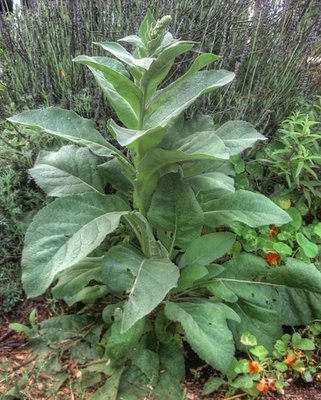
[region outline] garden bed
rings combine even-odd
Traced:
[[[35,373],[34,368],[36,357],[27,345],[26,335],[9,330],[9,324],[17,322],[27,324],[30,313],[36,307],[39,322],[63,311],[63,304],[57,304],[50,308],[43,297],[37,300],[21,300],[10,314],[1,314],[0,337],[0,396],[13,388],[16,383],[24,377],[25,381],[25,386],[22,399],[35,400],[71,400],[90,399],[93,389],[79,392],[77,381],[79,377],[79,365],[71,359],[64,359],[62,370],[68,373],[69,378],[53,396],[49,395],[55,391],[51,388],[55,386],[56,376],[43,373]],[[207,365],[194,365],[199,362],[191,359],[190,364],[187,368],[186,395],[186,400],[232,400],[250,399],[244,394],[226,398],[223,389],[209,396],[205,397],[201,396],[203,385],[210,372]],[[261,398],[272,400],[321,400],[321,381],[316,381],[310,384],[299,382],[289,381],[284,395],[269,394]],[[8,397],[9,400],[15,397]]]

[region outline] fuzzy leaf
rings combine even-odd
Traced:
[[[109,184],[110,184],[117,190],[128,195],[128,194],[132,193],[133,189],[133,182],[134,178],[133,171],[129,168],[117,158],[114,158],[101,165],[99,165],[98,170],[99,172]]]
[[[116,112],[118,118],[122,121],[124,125],[130,128],[138,128],[142,97],[142,92],[135,83],[122,74],[110,67],[105,63],[101,63],[100,60],[94,57],[83,56],[79,56],[73,60],[81,64],[87,65],[93,74],[96,80],[104,92]]]
[[[133,348],[138,342],[143,332],[145,325],[145,320],[141,319],[134,324],[125,332],[121,332],[121,326],[123,314],[120,308],[115,309],[114,317],[115,319],[111,329],[111,335],[109,339],[106,347],[106,351],[108,356],[112,362],[116,365],[121,364],[124,360],[128,358],[129,354],[133,349]]]
[[[180,267],[183,268],[188,265],[195,264],[206,265],[211,263],[217,259],[225,255],[232,247],[235,241],[235,235],[231,233],[227,232],[216,232],[218,233],[213,233],[203,236],[197,238],[191,242],[182,257],[179,264]]]
[[[144,374],[146,376],[147,380],[151,386],[155,386],[157,384],[159,376],[159,354],[146,348],[142,345],[138,343],[131,351],[130,357],[133,365],[137,366]]]
[[[235,192],[234,184],[234,180],[230,177],[223,173],[217,172],[210,172],[199,175],[193,176],[184,180],[192,186],[196,193],[201,192],[211,192],[211,195],[215,195],[219,197],[226,194]]]
[[[177,244],[179,246],[184,247],[190,243],[193,239],[199,235],[203,224],[203,212],[196,199],[192,190],[187,184],[183,182],[177,174],[167,174],[159,180],[159,184],[152,198],[151,205],[148,214],[148,219],[155,228],[162,231],[171,232],[173,235],[172,241],[173,245]]]
[[[220,225],[226,225],[234,221],[240,221],[252,227],[255,227],[272,224],[284,224],[290,222],[291,220],[290,216],[276,205],[271,200],[260,194],[242,190],[239,190],[234,193],[226,195],[218,199],[207,202],[203,205],[205,224],[214,228]]]
[[[176,303],[166,302],[165,315],[171,320],[176,321],[181,323],[186,335],[186,339],[196,353],[205,361],[213,367],[223,372],[227,371],[234,357],[234,344],[232,335],[227,325],[226,318],[238,320],[237,315],[229,308],[223,304],[213,303],[209,301],[203,301],[198,303],[187,302],[185,303]]]
[[[188,77],[190,78],[186,80],[180,80],[159,92],[152,101],[145,121],[144,128],[149,128],[157,126],[165,126],[171,120],[176,117],[194,102],[200,96],[223,86],[231,82],[234,78],[235,74],[224,70],[213,70],[211,71],[206,71],[196,72]]]
[[[93,285],[95,286],[91,286],[85,287],[79,291],[79,292],[72,296],[67,296],[63,299],[69,307],[70,307],[79,302],[86,304],[92,304],[96,303],[98,299],[100,299],[104,297],[108,294],[108,290],[106,286],[104,285]]]
[[[22,113],[9,118],[8,121],[33,128],[37,128],[57,137],[68,140],[80,145],[85,145],[96,154],[104,156],[110,156],[117,155],[123,157],[122,153],[104,139],[94,126],[93,121],[81,117],[74,112],[56,107],[50,107],[48,108],[22,112]]]
[[[115,42],[105,41],[107,42],[95,43],[97,44],[110,53],[119,60],[131,67],[135,69],[139,67],[148,70],[150,66],[154,59],[152,58],[136,58],[123,47],[119,43]]]
[[[148,9],[144,18],[139,28],[139,36],[143,41],[146,46],[147,44],[147,43],[149,39],[149,34],[150,30],[154,25],[156,22],[156,20],[149,9]]]
[[[49,286],[58,273],[77,263],[98,247],[107,235],[112,232],[118,227],[121,216],[127,213],[128,207],[125,202],[116,196],[106,196],[96,193],[88,193],[81,195],[68,196],[56,200],[44,208],[38,213],[29,227],[26,234],[25,245],[22,256],[22,264],[23,270],[22,279],[24,287],[29,297],[34,297],[43,293]]]
[[[62,299],[66,297],[74,296],[75,295],[92,281],[102,282],[101,269],[102,257],[87,257],[82,260],[76,264],[59,274],[57,283],[52,290],[54,297],[58,299]]]
[[[218,158],[224,158],[228,155],[219,147],[217,149],[213,146],[195,149],[191,147],[184,152],[181,150],[173,150],[153,149],[147,152],[147,153],[137,166],[136,197],[139,192],[139,199],[137,196],[135,199],[138,205],[142,203],[146,203],[154,191],[157,185],[159,170],[166,166],[177,163],[182,163],[186,161],[201,160],[215,160]]]
[[[267,266],[263,259],[249,254],[243,254],[238,258],[230,261],[224,264],[225,271],[215,279],[220,280],[242,300],[241,308],[251,307],[251,310],[245,312],[248,316],[250,312],[253,320],[254,315],[261,316],[255,318],[270,324],[272,330],[277,328],[277,319],[279,318],[278,326],[285,325],[295,326],[296,325],[304,325],[315,319],[319,319],[321,316],[320,306],[321,298],[321,273],[315,268],[313,264],[306,264],[295,259],[288,258],[287,263],[278,268]],[[259,343],[264,345],[264,332],[268,328],[264,328],[260,335],[260,329],[251,333],[257,337]],[[265,309],[260,311],[257,307]],[[244,326],[249,325],[244,322]],[[276,326],[272,329],[272,325]]]
[[[134,248],[134,247],[122,245],[118,245],[113,247],[107,252],[102,261],[101,275],[103,281],[113,293],[121,294],[125,291],[129,290],[133,285],[135,278],[138,274],[140,266],[145,257]]]
[[[59,151],[55,152],[41,151],[34,166],[29,172],[36,182],[49,196],[58,197],[89,192],[97,192],[104,193],[104,186],[102,177],[97,172],[97,168],[100,162],[99,159],[92,154],[89,149],[72,145],[62,147]]]
[[[180,345],[180,344],[174,337],[172,338],[167,337],[166,341],[160,343],[159,348],[160,367],[161,371],[158,383],[153,392],[153,398],[156,400],[175,400],[183,398],[183,392],[182,394],[181,384],[185,377],[185,370],[183,350]]]
[[[121,332],[125,332],[133,326],[136,322],[155,309],[172,288],[176,287],[179,276],[179,269],[168,259],[145,259],[141,264],[133,286],[130,293],[128,300],[124,307],[123,319]]]
[[[263,345],[272,352],[276,340],[282,335],[282,328],[280,323],[280,319],[276,311],[272,310],[267,307],[262,307],[240,299],[237,303],[228,305],[239,315],[241,321],[238,323],[232,321],[228,322],[238,348],[239,350],[246,351],[246,346],[240,343],[240,339],[245,331],[250,333],[257,338],[258,342]]]
[[[117,40],[119,41],[117,42],[123,42],[128,43],[134,46],[135,47],[143,47],[145,46],[144,43],[140,37],[136,35],[129,35],[125,37]]]
[[[223,141],[228,149],[231,156],[236,155],[240,153],[246,149],[252,146],[256,141],[261,140],[267,140],[264,136],[257,132],[255,128],[249,123],[244,121],[234,120],[236,121],[229,121],[222,125],[219,129],[215,131],[216,135],[220,137]]]
[[[164,49],[160,54],[153,62],[148,70],[144,75],[142,79],[141,85],[145,88],[145,98],[147,102],[155,91],[157,87],[165,78],[169,72],[173,64],[176,57],[187,52],[195,45],[191,42],[179,41],[175,42]]]
[[[224,379],[223,379],[219,377],[210,377],[206,382],[202,391],[202,395],[205,396],[210,394],[217,390],[225,383]]]
[[[120,380],[124,370],[124,367],[122,367],[115,369],[115,370],[111,376],[107,379],[106,383],[91,395],[91,400],[117,400],[118,398],[118,389]]]

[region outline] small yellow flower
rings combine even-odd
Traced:
[[[61,78],[65,78],[65,74],[64,70],[61,70],[59,74]]]

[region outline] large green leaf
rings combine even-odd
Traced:
[[[171,320],[176,321],[181,323],[186,335],[186,339],[196,353],[205,361],[213,367],[223,372],[227,371],[234,357],[234,343],[232,334],[227,325],[226,319],[238,320],[237,315],[229,308],[223,304],[215,303],[206,300],[198,302],[172,303],[167,301],[165,311],[166,316]]]
[[[91,396],[91,400],[117,400],[118,398],[118,391],[120,380],[124,370],[124,367],[119,367],[113,371],[113,373],[107,380],[105,384],[101,387],[94,393]]]
[[[184,147],[185,152],[181,150],[173,150],[153,149],[147,152],[146,154],[137,166],[137,178],[135,186],[136,187],[135,200],[139,207],[143,204],[147,204],[150,197],[154,191],[157,185],[160,170],[166,166],[172,164],[196,160],[214,160],[222,158],[226,159],[228,156],[221,147],[215,148],[215,146],[211,146],[207,148],[199,146],[195,148],[191,142],[190,147]],[[214,143],[215,141],[215,137],[213,137]],[[218,144],[222,144],[219,141]]]
[[[9,122],[20,124],[45,131],[45,132],[63,139],[69,140],[77,144],[86,146],[96,154],[104,156],[112,156],[117,155],[124,158],[123,154],[104,139],[99,132],[95,129],[93,121],[81,117],[74,112],[56,107],[48,107],[50,108],[21,112],[23,113],[8,118]]]
[[[202,174],[193,176],[185,179],[186,182],[191,185],[196,193],[203,192],[211,192],[211,195],[214,195],[218,197],[229,193],[233,193],[235,191],[234,184],[234,179],[221,172],[209,172]]]
[[[187,178],[195,176],[206,173],[215,172],[222,173],[228,176],[235,177],[235,171],[230,161],[226,160],[195,160],[195,161],[188,163],[182,166],[183,168],[184,177]]]
[[[194,286],[196,281],[200,280],[208,275],[208,270],[205,266],[196,264],[192,264],[190,265],[189,265],[181,271],[180,277],[177,288],[172,291],[176,292],[178,292]]]
[[[72,145],[62,147],[59,151],[55,152],[41,151],[33,168],[29,170],[31,175],[39,186],[50,196],[59,197],[75,194],[79,194],[89,192],[97,192],[104,193],[104,185],[102,177],[97,172],[97,168],[101,161],[92,154],[88,148],[84,148]]]
[[[88,66],[92,72],[96,80],[104,92],[116,112],[118,117],[124,124],[126,126],[130,128],[136,128],[138,127],[141,110],[142,100],[142,92],[135,83],[122,74],[110,67],[105,64],[107,63],[102,64],[98,58],[98,60],[94,57],[82,56],[78,56],[74,61]]]
[[[107,42],[95,43],[97,44],[117,58],[119,60],[123,62],[137,71],[138,67],[145,69],[143,70],[148,70],[150,66],[154,59],[152,58],[136,58],[123,47],[119,43],[115,42],[105,41]]]
[[[159,258],[167,258],[168,254],[165,248],[160,242],[156,240],[154,236],[152,227],[144,216],[140,212],[134,211],[126,216],[124,218],[134,232],[139,240],[142,253],[148,258],[152,257]]]
[[[157,87],[163,80],[167,75],[174,62],[175,58],[179,55],[185,53],[193,47],[193,42],[179,41],[173,43],[165,48],[151,65],[151,66],[144,76],[142,80],[142,84],[145,88],[146,98],[144,99],[148,102],[150,98],[154,93]],[[190,70],[190,74],[194,73],[217,59],[216,55],[210,54],[202,54],[197,57],[193,64],[192,68]]]
[[[259,343],[264,346],[270,351],[272,351],[275,343],[282,335],[282,329],[279,316],[277,312],[268,308],[259,306],[255,304],[240,299],[237,303],[228,305],[240,316],[241,321],[239,322],[230,321],[228,324],[234,336],[237,348],[241,350],[247,350],[239,340],[244,332],[249,332],[256,337]]]
[[[136,322],[155,309],[161,302],[172,288],[176,287],[179,276],[179,270],[168,258],[160,259],[153,258],[149,259],[145,259],[141,264],[127,302],[124,307],[122,326],[122,332],[124,332],[131,328]]]
[[[146,130],[129,129],[118,125],[112,120],[108,120],[108,127],[111,133],[121,146],[127,146],[131,151],[137,152],[138,143],[141,148],[140,150],[145,152],[151,148],[155,147],[162,141],[165,131],[163,128],[157,127]]]
[[[114,322],[111,328],[111,334],[109,338],[107,343],[106,350],[108,356],[114,365],[122,364],[128,357],[133,348],[138,342],[143,332],[145,325],[145,320],[141,319],[138,321],[125,332],[121,332],[122,310],[116,307],[114,315]]]
[[[98,299],[100,299],[104,297],[108,294],[108,288],[104,285],[91,285],[93,286],[88,286],[83,288],[79,292],[72,296],[64,297],[63,301],[64,300],[68,306],[72,306],[75,304],[80,302],[86,304],[94,304],[96,303]]]
[[[214,158],[227,160],[229,157],[229,153],[223,141],[216,135],[214,131],[197,131],[175,143],[177,147],[172,150],[177,152],[177,158],[182,157],[182,154],[190,155],[189,159],[210,159]],[[160,127],[156,127],[145,130],[137,130],[124,128],[118,125],[112,119],[108,123],[109,129],[120,145],[125,146],[136,152],[139,144],[140,157],[142,157],[150,152],[153,147],[157,146],[161,143],[166,132],[166,130]],[[197,154],[196,158],[190,157]]]
[[[155,17],[153,15],[149,9],[148,9],[144,18],[139,28],[138,34],[139,32],[139,36],[143,41],[146,47],[149,39],[149,33],[151,28],[155,25],[156,21]]]
[[[133,189],[133,185],[134,175],[132,169],[127,167],[128,165],[121,162],[119,158],[113,158],[105,163],[98,166],[98,172],[104,177],[105,181],[113,186],[113,188],[127,195],[132,194]]]
[[[214,227],[221,225],[226,225],[231,222],[236,221],[242,222],[252,227],[255,227],[272,224],[284,224],[292,221],[289,215],[266,197],[260,194],[243,190],[239,190],[234,193],[225,195],[218,199],[209,201],[203,205],[205,224]]]
[[[139,36],[135,35],[129,35],[120,39],[118,39],[118,42],[122,42],[127,43],[135,47],[142,48],[146,47],[145,46],[143,41]]]
[[[261,140],[267,140],[264,136],[257,132],[255,128],[249,123],[244,121],[234,120],[236,121],[229,121],[224,124],[215,132],[224,142],[229,151],[230,155],[235,155],[240,153],[244,150],[252,146],[256,141]]]
[[[173,236],[172,239],[172,249],[175,244],[184,248],[196,237],[200,234],[203,223],[203,212],[195,197],[193,191],[190,186],[182,181],[178,174],[167,174],[160,179],[159,184],[152,198],[151,205],[148,214],[148,219],[155,228],[162,231],[171,232]]]
[[[59,274],[57,283],[52,290],[54,297],[58,299],[62,299],[66,297],[70,297],[75,295],[92,281],[102,282],[101,266],[102,262],[102,257],[87,257],[82,260],[76,264]]]
[[[22,278],[25,289],[29,297],[34,297],[43,293],[49,286],[57,274],[77,263],[98,247],[106,236],[118,227],[121,216],[128,213],[128,207],[126,203],[116,196],[106,196],[96,193],[88,193],[81,195],[68,196],[58,199],[41,210],[30,225],[27,231],[22,258],[23,273]]]
[[[121,294],[130,289],[133,285],[135,277],[138,275],[139,269],[141,264],[144,259],[144,256],[131,246],[119,245],[112,247],[103,258],[101,272],[102,280],[113,293]]]
[[[147,378],[143,371],[137,366],[132,364],[125,370],[122,376],[119,387],[119,391],[118,395],[117,400],[137,400],[149,398],[153,389],[150,385],[150,382]]]
[[[40,321],[38,332],[39,336],[43,338],[49,344],[56,342],[62,342],[62,341],[74,338],[81,338],[84,336],[84,332],[88,329],[93,322],[93,318],[91,318],[85,315],[70,314],[66,315],[55,316],[46,320]]]
[[[159,366],[159,355],[154,351],[148,349],[142,344],[140,343],[134,347],[131,351],[130,357],[132,364],[136,366],[143,372],[147,379],[148,383],[152,386],[156,385],[158,381],[160,369]]]
[[[153,397],[156,400],[175,400],[183,398],[183,395],[181,385],[185,377],[185,366],[182,346],[177,339],[168,335],[167,340],[160,343],[159,348],[160,368],[161,372],[159,376],[159,381],[153,392]]]
[[[228,151],[223,142],[213,131],[205,131],[201,132],[196,132],[188,137],[183,139],[177,143],[179,147],[176,150],[190,155],[199,154],[219,159],[223,159],[227,160],[229,157]]]
[[[212,116],[207,115],[197,114],[192,118],[188,120],[184,120],[183,114],[181,114],[170,123],[167,128],[166,133],[162,142],[161,145],[162,148],[169,150],[177,149],[178,145],[176,143],[198,132],[215,131],[215,127]]]
[[[310,321],[321,317],[320,303],[321,301],[321,273],[317,270],[313,264],[306,264],[294,259],[288,259],[287,264],[277,267],[268,266],[263,259],[249,254],[243,254],[238,258],[230,261],[224,264],[226,270],[216,279],[222,281],[230,289],[242,300],[243,308],[245,303],[251,304],[271,310],[275,310],[279,317],[280,324],[289,325],[303,325],[309,323]]]
[[[178,84],[174,84],[160,91],[155,97],[151,103],[148,113],[146,117],[144,127],[145,129],[157,126],[165,126],[171,120],[180,114],[196,100],[200,96],[225,85],[231,82],[234,78],[235,74],[224,70],[219,70],[215,71],[211,70],[192,73],[187,80],[179,80]]]
[[[227,232],[216,232],[218,233],[213,233],[203,236],[201,236],[193,240],[187,248],[180,261],[179,266],[182,268],[192,264],[206,265],[211,263],[217,259],[225,255],[232,247],[235,241],[235,235],[231,233]]]

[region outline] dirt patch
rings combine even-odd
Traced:
[[[9,323],[16,322],[29,324],[28,319],[31,311],[36,308],[38,312],[38,320],[40,321],[51,317],[57,314],[46,303],[44,298],[40,298],[35,301],[26,301],[22,302],[9,314],[0,314],[1,321],[0,330],[0,397],[10,389],[14,388],[16,382],[25,379],[25,388],[22,392],[25,399],[36,400],[77,400],[89,398],[92,391],[87,391],[79,395],[72,384],[70,382],[76,382],[79,377],[79,370],[77,364],[70,360],[65,360],[63,369],[70,377],[69,385],[64,385],[52,396],[48,396],[48,390],[55,385],[56,377],[46,374],[36,374],[33,370],[36,357],[31,350],[27,348],[26,336],[24,334],[15,332],[9,329]],[[210,396],[204,397],[201,396],[202,388],[205,381],[212,372],[206,365],[201,365],[195,370],[190,370],[188,379],[185,384],[187,395],[186,400],[247,400],[250,398],[245,394],[230,397],[226,397],[224,391],[219,391]],[[263,396],[262,399],[275,400],[321,400],[321,382],[314,382],[310,384],[289,381],[284,395],[270,394]],[[57,313],[63,312],[63,306],[58,306]]]

